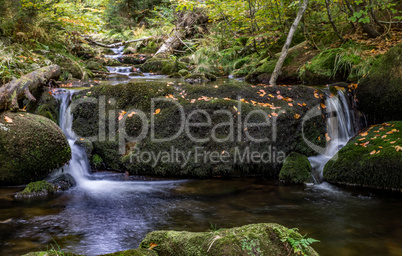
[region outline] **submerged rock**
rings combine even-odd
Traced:
[[[339,151],[337,156],[329,161],[325,166],[323,174],[326,181],[333,183],[393,190],[402,190],[402,121],[395,121],[371,126],[350,140],[348,144]]]
[[[296,244],[297,241],[307,240],[294,229],[288,229],[278,224],[264,223],[260,224],[254,224],[227,229],[221,229],[209,232],[166,231],[156,231],[149,233],[141,243],[139,248],[151,248],[157,252],[159,256],[202,255],[212,255],[216,256],[225,255],[300,255],[294,252],[297,247],[304,255],[319,255],[312,247],[302,243]]]
[[[310,163],[307,157],[301,154],[295,152],[291,152],[286,158],[279,174],[279,179],[286,182],[297,183],[306,183],[311,182],[312,177],[311,176],[311,172],[312,168]]]
[[[52,121],[42,116],[21,112],[18,113],[4,112],[0,119],[0,185],[11,185],[26,184],[32,181],[40,180],[47,176],[51,170],[61,167],[71,158],[71,150],[65,136],[57,125]]]
[[[361,80],[356,89],[356,96],[358,100],[357,104],[359,109],[368,116],[370,124],[381,123],[387,121],[401,121],[402,119],[401,103],[402,95],[402,43],[401,43],[391,49],[378,60],[374,64],[368,75]]]

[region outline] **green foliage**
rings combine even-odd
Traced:
[[[91,162],[93,167],[97,168],[101,167],[102,163],[103,163],[103,159],[97,154],[94,154],[92,157]]]
[[[296,228],[285,230],[281,229],[277,227],[273,227],[274,232],[280,237],[281,242],[289,244],[293,250],[294,253],[300,255],[311,255],[311,253],[309,249],[312,243],[316,242],[320,242],[321,241],[311,238],[305,238],[306,235],[300,237],[297,232],[299,230]]]
[[[310,71],[315,74],[327,77],[329,79],[342,79],[356,82],[368,73],[375,58],[370,56],[365,56],[364,52],[364,48],[360,45],[349,42],[338,48],[332,48],[324,50],[299,70],[299,76],[303,77],[306,70]]]

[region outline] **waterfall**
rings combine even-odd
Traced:
[[[70,162],[63,167],[61,170],[72,175],[76,181],[78,186],[82,185],[88,178],[90,174],[90,166],[88,160],[87,155],[84,149],[75,143],[77,139],[76,134],[72,131],[72,127],[73,117],[70,111],[69,105],[74,91],[70,90],[59,90],[54,96],[60,102],[59,119],[60,128],[66,136],[71,149],[72,158],[71,158]]]
[[[168,187],[175,183],[185,182],[185,180],[155,181],[137,181],[125,180],[124,174],[118,175],[123,179],[115,180],[116,174],[111,175],[107,173],[91,174],[91,170],[87,155],[83,147],[82,147],[76,143],[78,137],[72,129],[73,117],[71,110],[70,104],[72,96],[76,91],[72,90],[59,89],[54,93],[54,97],[60,102],[59,119],[60,128],[66,136],[71,149],[72,157],[68,164],[67,164],[58,170],[52,175],[56,176],[62,172],[70,174],[75,179],[78,188],[82,191],[88,192],[97,197],[113,197],[113,200],[117,200],[117,198],[124,197],[126,192],[147,192],[159,190],[163,191]]]
[[[320,155],[309,157],[309,160],[313,169],[313,177],[316,183],[321,183],[323,180],[323,170],[326,163],[335,156],[338,151],[347,144],[348,141],[356,134],[357,130],[354,125],[354,117],[353,113],[350,109],[347,98],[345,97],[344,90],[338,90],[338,95],[326,99],[327,132],[329,137],[331,138],[330,142],[325,149],[325,153]]]

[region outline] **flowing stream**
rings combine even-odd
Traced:
[[[120,173],[105,172],[91,173],[85,150],[75,143],[77,138],[72,129],[72,116],[69,110],[69,104],[74,90],[61,90],[56,96],[60,103],[60,127],[67,137],[72,151],[72,160],[61,171],[72,174],[77,182],[77,186],[64,193],[43,199],[23,200],[15,200],[14,195],[21,187],[0,187],[0,255],[20,255],[28,252],[60,247],[64,250],[79,254],[96,255],[136,248],[149,231],[164,229],[195,231],[208,231],[213,224],[220,228],[234,227],[253,223],[270,222],[278,223],[290,228],[298,227],[300,232],[321,241],[313,246],[322,255],[388,255],[393,256],[402,255],[402,211],[400,194],[373,190],[352,188],[338,188],[325,183],[318,186],[286,186],[262,178],[183,180],[176,180],[132,175],[128,177]],[[329,98],[326,102],[330,129],[329,134],[332,140],[322,155],[309,158],[312,164],[318,172],[318,180],[326,162],[343,146],[355,132],[352,123],[353,117],[348,110],[345,96],[341,93],[336,97]],[[123,49],[114,52],[120,56]]]
[[[344,94],[344,90],[338,90],[337,96],[327,97],[326,101],[327,131],[328,135],[331,139],[324,152],[316,156],[309,157],[310,164],[312,165],[313,171],[313,177],[316,184],[322,183],[323,179],[323,170],[327,162],[335,156],[340,149],[344,147],[351,138],[356,134],[358,127],[354,127],[354,117],[347,100]]]

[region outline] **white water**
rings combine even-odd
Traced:
[[[343,90],[339,90],[337,96],[329,97],[326,100],[327,131],[329,136],[331,139],[325,150],[325,153],[320,155],[309,157],[309,160],[313,169],[313,178],[315,179],[315,183],[321,183],[323,179],[323,170],[326,163],[335,156],[339,150],[345,146],[350,139],[355,135],[356,131],[354,124],[354,116],[351,111]]]
[[[87,155],[83,147],[82,147],[76,143],[78,137],[72,129],[73,117],[70,110],[71,97],[76,92],[72,90],[58,90],[55,94],[55,98],[60,101],[60,118],[59,123],[61,129],[66,136],[71,149],[72,159],[58,171],[58,173],[62,172],[70,174],[75,179],[78,188],[97,195],[98,196],[122,196],[126,192],[139,192],[162,191],[167,188],[170,188],[172,184],[184,181],[121,181],[109,180],[111,174],[101,174],[95,175],[91,174],[91,170]]]
[[[114,53],[114,55],[105,55],[106,58],[110,58],[117,59],[122,58],[124,51],[124,46],[122,46],[115,48],[111,48],[111,49]]]

